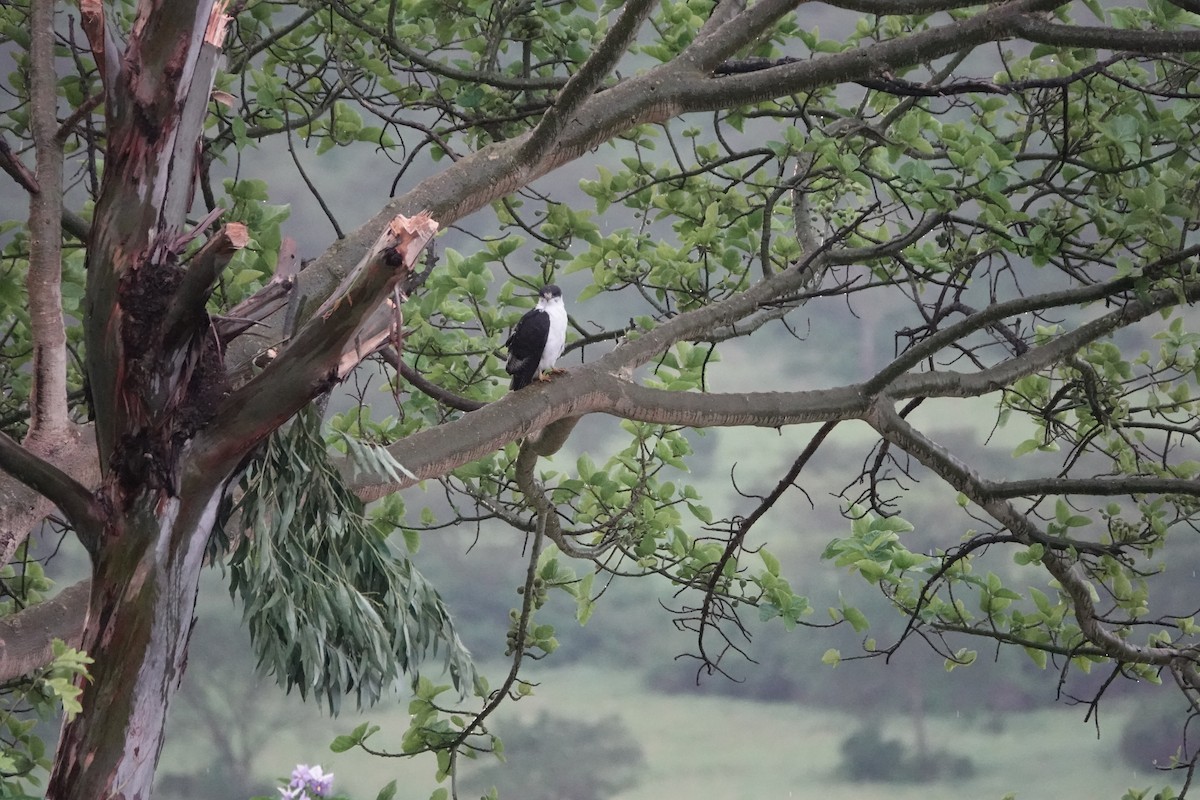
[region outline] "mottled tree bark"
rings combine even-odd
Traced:
[[[209,235],[206,243],[184,261],[184,248],[204,230],[185,230],[203,121],[228,19],[221,0],[143,1],[124,50],[105,30],[102,14],[87,14],[84,25],[104,72],[109,135],[104,176],[88,250],[87,312],[84,322],[101,478],[95,498],[79,484],[0,441],[0,464],[55,501],[70,518],[91,554],[93,569],[89,607],[80,643],[94,660],[79,714],[64,725],[47,795],[54,800],[149,798],[170,704],[184,674],[203,557],[226,485],[247,452],[316,396],[347,375],[370,352],[361,346],[372,314],[405,279],[438,225],[426,216],[394,219],[341,287],[260,375],[232,392],[224,364],[224,346],[204,306],[223,268],[248,239],[246,228],[234,222]]]
[[[203,309],[206,292],[187,300],[200,302],[180,333],[167,337],[163,321],[189,270],[180,264],[201,127],[193,119],[206,108],[226,23],[222,4],[207,0],[143,3],[122,54],[94,3],[85,3],[85,28],[103,69],[109,135],[101,193],[97,203],[89,249],[85,333],[101,474],[100,502],[106,515],[97,529],[80,531],[93,560],[92,591],[81,643],[95,661],[82,698],[83,712],[65,724],[47,794],[53,798],[149,798],[170,701],[182,678],[204,550],[226,478],[189,468],[189,442],[224,393],[222,360]]]

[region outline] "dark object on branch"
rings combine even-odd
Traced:
[[[551,369],[564,349],[567,318],[560,288],[549,283],[540,291],[537,305],[520,319],[505,344],[509,351],[506,370],[512,376],[511,389],[516,390],[526,387],[543,371]]]

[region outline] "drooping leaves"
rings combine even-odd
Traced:
[[[324,696],[333,712],[337,711],[343,696],[353,693],[360,706],[373,703],[404,674],[416,681],[420,666],[439,654],[457,689],[468,692],[476,679],[473,663],[442,600],[401,549],[397,549],[366,520],[361,502],[347,490],[327,454],[319,413],[310,407],[285,431],[273,435],[242,476],[241,495],[224,528],[237,547],[229,563],[231,593],[243,601],[244,613],[261,667],[287,688]]]

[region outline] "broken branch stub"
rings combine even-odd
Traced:
[[[314,315],[328,320],[335,310],[344,303],[352,305],[362,299],[362,295],[374,295],[382,285],[383,291],[378,295],[381,300],[400,278],[411,272],[421,251],[435,235],[439,226],[426,210],[413,217],[398,215],[391,220],[369,251]],[[392,271],[381,275],[380,265]]]
[[[397,239],[393,249],[401,255],[404,265],[411,270],[420,253],[437,232],[439,225],[430,215],[428,211],[423,211],[411,218],[399,214],[389,223],[388,232]]]

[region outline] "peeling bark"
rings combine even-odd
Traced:
[[[87,33],[104,66],[109,138],[104,177],[88,254],[88,304],[85,331],[102,479],[98,494],[108,515],[94,547],[89,611],[81,642],[96,662],[82,696],[83,712],[64,725],[47,795],[54,800],[149,797],[162,741],[167,710],[183,675],[203,555],[227,476],[195,469],[190,440],[205,426],[227,390],[220,342],[216,339],[203,306],[216,275],[247,237],[236,226],[221,230],[185,269],[177,260],[191,235],[184,233],[185,215],[191,203],[201,121],[212,84],[223,19],[223,4],[196,0],[167,4],[143,2],[122,59],[99,14],[85,21]]]
[[[51,800],[81,798],[148,798],[163,741],[167,712],[184,673],[205,546],[215,518],[224,484],[196,475],[178,496],[161,502],[146,494],[123,516],[124,530],[112,530],[94,565],[89,612],[81,643],[95,662],[82,698],[83,711],[63,727],[47,797]]]

